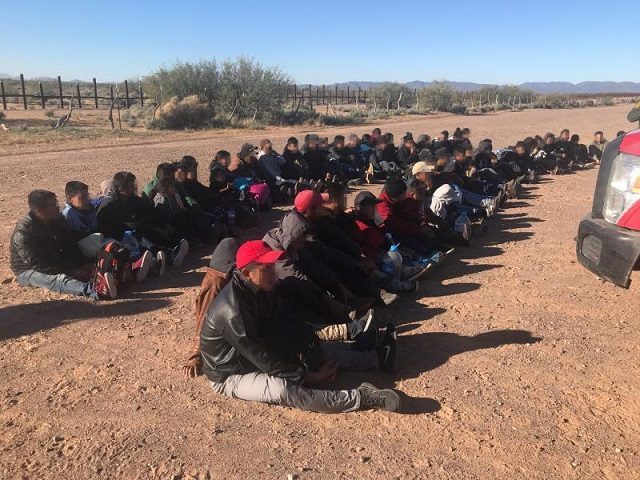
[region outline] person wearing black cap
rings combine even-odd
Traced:
[[[237,163],[230,166],[231,173],[238,177],[242,177],[254,179],[259,181],[263,181],[265,180],[258,164],[257,158],[256,147],[248,143],[244,143],[237,155]]]

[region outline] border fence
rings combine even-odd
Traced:
[[[3,109],[7,110],[9,105],[22,105],[25,110],[38,105],[43,109],[56,107],[63,108],[73,102],[77,108],[108,108],[117,102],[118,107],[128,108],[134,105],[139,105],[163,103],[163,98],[145,96],[142,83],[132,84],[127,80],[121,83],[98,83],[95,77],[89,82],[63,82],[60,75],[55,79],[39,81],[33,80],[25,81],[24,75],[20,74],[19,79],[8,79],[0,80],[0,95]],[[364,105],[371,99],[376,103],[371,87],[365,88],[351,86],[341,87],[337,85],[292,85],[284,85],[285,91],[283,96],[286,103],[291,102],[294,107],[307,106],[311,108],[320,106],[353,105],[357,107]],[[640,96],[640,93],[574,93],[564,95],[567,99],[582,102],[589,100],[597,101],[614,98],[632,100]],[[498,104],[498,98],[483,98],[481,91],[460,91],[462,105],[470,107]],[[535,94],[527,98],[511,97],[507,103],[514,108],[519,105],[531,103],[544,94]],[[417,100],[421,90],[413,89],[413,98]],[[7,92],[7,84],[12,85],[15,92]]]
[[[98,83],[95,77],[89,82],[63,82],[61,75],[49,81],[26,81],[23,74],[19,74],[19,82],[13,92],[9,92],[6,83],[16,84],[17,80],[0,79],[0,95],[3,109],[7,110],[9,105],[22,105],[26,111],[30,105],[38,105],[43,109],[54,107],[64,108],[73,101],[75,107],[82,109],[90,106],[95,109],[103,107],[108,107],[116,101],[120,101],[123,107],[128,108],[133,105],[158,102],[157,98],[145,96],[141,81],[136,85],[131,85],[127,79],[120,84],[108,84]],[[285,101],[311,107],[321,105],[355,105],[366,104],[371,95],[371,88],[366,89],[350,87],[341,88],[337,85],[322,85],[318,86],[293,84],[285,87]]]

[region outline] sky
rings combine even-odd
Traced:
[[[269,66],[279,66],[299,84],[318,84],[348,81],[382,81],[445,80],[497,84],[517,84],[527,81],[640,81],[640,42],[638,35],[640,20],[640,0],[594,1],[461,0],[440,2],[425,0],[305,1],[265,0],[261,1],[233,0],[134,1],[0,0],[3,19],[0,26],[0,73],[31,77],[60,75],[65,79],[116,81],[139,78],[176,61],[221,60],[245,56]]]

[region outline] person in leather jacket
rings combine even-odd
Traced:
[[[268,339],[268,330],[274,322],[271,295],[276,283],[275,263],[285,255],[283,251],[273,250],[260,240],[246,242],[239,248],[236,257],[236,267],[229,282],[220,293],[205,315],[200,338],[200,343],[204,374],[209,378],[215,392],[233,398],[299,408],[305,410],[331,413],[353,411],[366,408],[380,408],[392,411],[399,409],[399,396],[392,390],[381,390],[368,384],[363,384],[356,389],[342,390],[320,390],[309,387],[333,379],[337,373],[337,364],[333,361],[326,361],[315,371],[308,368],[300,356],[272,348]]]

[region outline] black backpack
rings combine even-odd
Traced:
[[[108,243],[98,251],[94,275],[94,283],[98,284],[99,279],[106,273],[112,273],[115,280],[116,286],[119,289],[126,286],[134,280],[132,267],[131,252],[120,244],[114,241]]]

